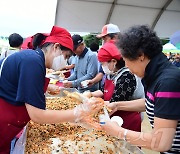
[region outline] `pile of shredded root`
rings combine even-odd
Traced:
[[[93,129],[89,130],[77,125],[69,123],[53,124],[38,124],[31,121],[30,121],[28,125],[27,132],[27,138],[25,152],[30,154],[33,153],[41,153],[45,154],[56,153],[62,153],[66,154],[73,153],[79,153],[94,154],[98,153],[111,154],[116,153],[116,149],[114,143],[114,142],[118,140],[114,138],[106,135],[104,131],[98,131]],[[53,98],[47,98],[46,102],[47,106],[47,110],[48,109],[62,110],[61,109],[65,110],[74,108],[75,106],[81,103],[80,100],[76,99],[72,97],[66,97],[62,97],[61,98],[57,97]],[[99,111],[96,116],[95,114],[94,117],[98,122],[98,113],[99,114],[103,113],[103,110]]]

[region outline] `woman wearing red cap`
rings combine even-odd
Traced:
[[[50,110],[45,110],[46,106],[44,93],[46,90],[49,80],[45,79],[46,71],[46,67],[51,69],[52,63],[54,58],[62,53],[62,50],[73,50],[73,42],[70,33],[66,29],[54,26],[52,29],[51,33],[47,36],[40,34],[35,35],[33,39],[33,44],[36,50],[32,50],[30,49],[19,52],[12,55],[0,62],[1,67],[0,68],[0,122],[0,154],[9,153],[11,140],[18,134],[27,123],[30,119],[38,123],[48,123],[73,122],[77,122],[83,119],[82,115],[85,116],[95,109],[97,106],[92,103],[81,104],[72,110],[64,110],[60,111]],[[89,111],[85,111],[84,108],[89,108]]]
[[[106,78],[103,90],[104,92],[103,94],[100,90],[92,93],[93,96],[103,96],[104,100],[112,102],[124,101],[128,101],[134,99],[140,99],[144,97],[144,94],[143,87],[140,80],[137,77],[130,73],[129,69],[125,67],[125,63],[121,56],[120,52],[118,50],[113,41],[108,42],[102,46],[98,53],[98,60],[101,62],[104,73],[105,71],[106,77]],[[122,127],[127,128],[131,130],[141,131],[141,120],[140,113],[138,112],[118,111],[117,111],[111,116],[119,116],[123,119],[124,123],[123,123]]]

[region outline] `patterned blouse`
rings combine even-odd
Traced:
[[[122,101],[126,101],[131,100],[131,98],[136,88],[136,79],[134,75],[128,71],[124,71],[126,72],[123,72],[121,76],[117,79],[113,95],[110,101],[111,102]],[[115,78],[115,74],[114,76],[111,76],[110,79],[111,79]],[[102,87],[102,91],[104,92],[104,90]],[[119,70],[119,72],[117,74],[121,72]]]

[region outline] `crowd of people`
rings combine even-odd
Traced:
[[[23,129],[30,119],[38,123],[53,123],[68,122],[85,123],[84,118],[94,113],[102,107],[96,100],[84,102],[71,110],[62,110],[58,111],[52,110],[46,110],[45,94],[46,90],[59,92],[60,88],[56,85],[49,84],[49,80],[46,76],[46,68],[57,70],[70,70],[70,75],[63,83],[63,87],[68,88],[77,88],[80,93],[86,92],[90,96],[103,98],[108,108],[113,109],[109,116],[120,116],[123,120],[123,125],[119,126],[116,122],[112,122],[108,120],[100,127],[108,134],[127,141],[136,146],[143,147],[164,153],[180,153],[180,111],[180,78],[179,59],[175,62],[171,63],[167,57],[163,54],[161,42],[155,32],[145,25],[134,26],[123,32],[120,31],[117,25],[111,24],[107,24],[102,29],[102,33],[96,36],[104,41],[101,48],[96,44],[91,44],[90,48],[87,48],[84,42],[83,37],[77,34],[72,36],[66,29],[60,27],[54,26],[49,34],[42,33],[38,33],[30,37],[23,44],[23,40],[20,35],[15,33],[9,36],[10,49],[1,55],[0,66],[0,115],[0,133],[0,153],[9,153],[11,140]],[[141,123],[143,119],[142,112],[146,112],[152,127],[152,133],[141,132]],[[23,50],[20,49],[23,45]],[[81,83],[86,82],[86,85]]]
[[[167,57],[170,62],[172,62],[172,64],[178,67],[179,69],[180,67],[180,57],[179,53],[174,53],[174,54],[170,52],[167,54]]]

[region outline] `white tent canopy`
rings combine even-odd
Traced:
[[[147,24],[156,31],[159,37],[164,38],[170,37],[176,31],[180,30],[180,0],[58,0],[57,5],[55,21],[55,25],[61,26],[66,28],[72,32],[89,32],[96,33],[101,32],[102,26],[108,23],[112,23],[118,25],[121,31],[122,31],[134,25],[141,24]]]

